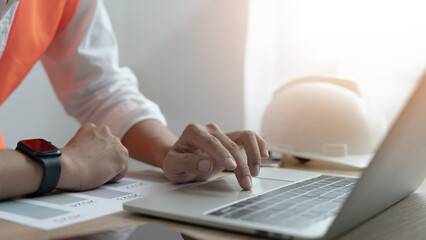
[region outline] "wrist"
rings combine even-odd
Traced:
[[[7,198],[20,196],[36,192],[40,185],[42,180],[43,172],[43,168],[41,164],[31,159],[31,158],[19,151],[10,149],[0,149],[0,160],[0,201]]]
[[[25,154],[17,150],[13,150],[18,154],[24,160],[20,162],[24,163],[24,165],[26,170],[24,171],[26,176],[29,176],[30,181],[26,181],[25,184],[25,190],[21,193],[28,194],[33,193],[37,191],[41,184],[44,170],[42,165],[39,161],[38,163]]]
[[[166,127],[156,120],[145,120],[136,124],[128,130],[122,139],[122,143],[128,150],[131,157],[157,167],[162,167],[164,159],[168,153],[172,148],[177,139]]]
[[[158,156],[156,158],[156,166],[160,168],[163,168],[163,163],[165,158],[172,148],[174,146],[169,144],[167,145],[165,145],[160,148],[161,150],[158,151]]]

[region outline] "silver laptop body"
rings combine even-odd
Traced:
[[[124,210],[180,221],[267,237],[282,239],[290,238],[301,239],[328,239],[336,237],[370,218],[414,192],[426,177],[426,71],[408,102],[394,123],[387,136],[378,149],[370,164],[359,179],[344,176],[326,175],[319,173],[286,169],[262,168],[260,175],[253,179],[253,189],[249,191],[242,191],[233,175],[211,181],[191,184],[179,189],[124,203]],[[312,213],[325,212],[319,217]],[[297,210],[303,211],[296,215],[292,214]],[[327,194],[318,190],[328,190]]]

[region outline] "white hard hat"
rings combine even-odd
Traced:
[[[266,140],[271,151],[308,159],[317,159],[337,162],[362,168],[367,166],[377,147],[386,132],[387,126],[384,117],[363,99],[355,82],[333,77],[306,77],[289,82],[276,91],[263,117],[261,133]]]

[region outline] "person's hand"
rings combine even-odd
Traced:
[[[110,129],[104,126],[98,127],[91,123],[81,127],[75,135],[62,150],[62,169],[60,178],[57,189],[79,191],[92,189],[110,181],[116,181],[124,177],[127,170],[128,156],[128,151],[122,144],[119,138],[112,135]]]
[[[200,181],[208,179],[223,170],[234,170],[239,183],[243,189],[251,189],[252,185],[252,181],[251,176],[257,176],[260,170],[261,158],[268,158],[268,153],[265,140],[252,131],[239,131],[227,133],[222,132],[216,124],[209,124],[205,126],[197,124],[189,124],[185,129],[181,136],[173,146],[164,159],[162,164],[162,168],[167,178],[172,181],[178,183],[193,181]],[[247,156],[247,161],[242,151],[244,149]]]

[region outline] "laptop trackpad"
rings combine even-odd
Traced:
[[[242,190],[233,174],[225,177],[200,184],[181,188],[175,191],[175,193],[181,196],[185,196],[186,199],[197,199],[198,204],[194,208],[200,207],[200,210],[206,210],[205,207],[215,207],[255,195],[273,189],[290,184],[292,181],[287,181],[267,179],[253,178],[253,186],[251,190]],[[201,206],[200,202],[205,202],[201,200],[206,199],[206,206]]]
[[[253,194],[257,194],[271,189],[290,184],[292,182],[290,181],[274,180],[266,179],[252,178],[253,184],[253,188],[248,191],[244,191],[239,185],[234,175],[230,175],[225,177],[198,185],[186,188],[181,189],[182,191],[200,194],[201,193],[208,193],[210,192],[215,194],[213,195],[224,194],[229,194],[230,192],[234,192],[240,195],[246,193]]]

